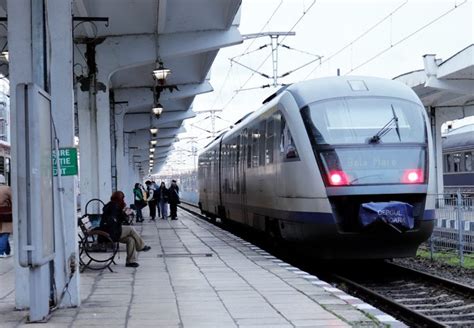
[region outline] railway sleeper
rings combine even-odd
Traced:
[[[416,299],[424,297],[426,298],[430,298],[432,297],[428,291],[414,292],[410,291],[410,293],[409,294],[406,290],[405,292],[399,291],[401,292],[386,292],[381,294],[383,294],[391,298],[404,297],[410,299]],[[379,293],[381,293],[381,292],[376,289],[375,290]]]
[[[468,321],[473,321],[474,319],[474,313],[469,313],[471,314],[464,314],[460,315],[456,314],[451,314],[447,315],[442,314],[438,315],[433,315],[429,317],[431,317],[438,321],[443,322],[443,323],[447,321],[453,320],[465,322]],[[466,327],[468,326],[463,326]]]
[[[436,304],[425,304],[409,305],[402,303],[412,309],[416,309],[418,311],[430,311],[434,309],[438,309],[440,310],[445,308],[446,309],[452,309],[459,306],[465,305],[465,302],[461,300],[454,300],[446,303],[442,303],[442,308],[440,308],[440,303]]]
[[[443,316],[447,312],[448,315],[458,315],[467,316],[465,315],[471,316],[474,320],[474,316],[473,307],[471,306],[467,305],[465,306],[461,306],[454,308],[443,308],[424,310],[418,310],[417,312],[429,314],[431,316]]]
[[[413,302],[413,304],[425,304],[429,302],[432,304],[438,304],[445,299],[449,300],[451,299],[449,295],[445,294],[439,294],[441,295],[434,296],[427,298],[426,297],[422,298],[403,298],[393,299],[397,302],[405,304],[410,305],[410,302]]]
[[[474,325],[474,320],[470,320],[466,321],[443,321],[443,325],[444,324],[450,327],[473,327]]]
[[[370,288],[376,288],[381,290],[385,290],[389,291],[395,289],[405,290],[406,292],[406,289],[415,287],[419,287],[419,284],[412,283],[408,283],[405,281],[393,281],[382,287],[380,284],[363,284],[366,286]]]

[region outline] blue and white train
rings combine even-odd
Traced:
[[[217,138],[206,147],[199,157],[199,205],[202,213],[209,217],[235,221],[265,232],[276,238],[309,245],[313,254],[322,258],[387,258],[413,256],[420,244],[431,235],[434,224],[433,152],[429,121],[421,101],[410,88],[398,82],[379,78],[350,76],[324,78],[297,83],[283,88],[264,101],[263,107],[241,119],[234,127]],[[414,226],[403,232],[389,224],[363,227],[359,214],[362,204],[391,202],[392,200],[412,205]]]

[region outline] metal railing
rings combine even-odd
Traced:
[[[432,235],[425,246],[429,248],[431,258],[433,259],[437,253],[446,252],[456,252],[461,266],[464,265],[464,259],[465,255],[471,256],[474,255],[474,194],[470,193],[462,193],[459,191],[455,193],[438,195],[436,202],[435,216],[437,223]]]

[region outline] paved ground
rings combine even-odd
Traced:
[[[31,324],[26,327],[130,327],[356,327],[380,327],[388,325],[399,327],[403,325],[369,305],[332,287],[319,279],[278,260],[258,248],[180,209],[178,221],[167,221],[147,222],[135,226],[152,250],[139,255],[140,268],[125,268],[125,255],[122,251],[112,273],[106,270],[100,272],[87,270],[81,276],[82,307],[75,309],[62,309],[55,312],[47,324]],[[26,312],[14,311],[14,274],[12,258],[0,259],[0,327],[23,327]]]

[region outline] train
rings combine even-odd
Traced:
[[[198,163],[199,206],[202,213],[212,219],[218,218],[239,223],[261,231],[278,242],[297,244],[307,247],[313,256],[323,259],[377,259],[414,256],[419,245],[431,235],[434,225],[435,194],[433,181],[435,172],[433,146],[428,116],[419,98],[410,88],[399,82],[382,78],[358,76],[337,76],[299,82],[281,88],[265,100],[261,108],[245,116],[230,129],[216,138],[200,153]],[[399,209],[383,209],[388,204],[401,204],[409,209],[413,224],[406,229],[400,230],[393,224],[376,219],[376,224],[363,225],[362,211],[372,206],[381,206],[375,213],[401,213]]]
[[[470,124],[449,131],[443,135],[442,141],[443,163],[443,173],[444,189],[445,193],[457,193],[458,191],[466,195],[474,196],[474,124]]]

